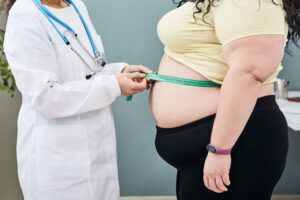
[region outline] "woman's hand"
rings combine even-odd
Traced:
[[[206,159],[204,167],[204,174],[203,178],[205,186],[210,190],[211,190],[217,193],[221,193],[229,190],[225,187],[230,185],[230,182],[229,173],[231,165],[231,155],[226,155],[216,154],[209,152]]]
[[[121,93],[124,96],[130,96],[137,93],[141,92],[149,87],[145,78],[144,80],[145,74],[137,72],[133,73],[123,73],[116,75],[119,85],[120,85]]]

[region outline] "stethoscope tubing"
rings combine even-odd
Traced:
[[[87,67],[92,73],[92,74],[86,76],[86,79],[90,79],[92,76],[101,71],[105,64],[106,64],[106,60],[103,53],[100,52],[97,48],[91,34],[90,30],[87,25],[85,21],[77,7],[72,0],[66,0],[67,3],[71,4],[78,15],[85,29],[87,35],[89,39],[95,57],[93,57],[85,47],[81,41],[78,37],[77,33],[68,25],[51,13],[45,6],[41,4],[41,0],[33,0],[33,1],[36,5],[38,8],[56,30],[65,43],[66,45],[70,46],[71,49],[80,59]],[[90,57],[91,59],[95,60],[96,64],[97,64],[98,68],[97,70],[93,70],[88,64],[80,55],[78,51],[74,48],[66,37],[66,33],[70,33],[72,37],[76,39],[79,44]],[[66,30],[63,35],[61,32],[51,19],[51,18],[55,21],[67,29]]]
[[[37,0],[33,0],[33,1],[39,9],[41,12],[47,19],[55,29],[67,45],[68,44],[69,44],[68,40],[64,37],[62,33],[59,31],[57,27],[54,23],[48,16],[47,12],[43,9],[42,10],[41,5]]]
[[[50,17],[57,22],[63,26],[67,29],[71,31],[76,35],[75,31],[69,26],[65,23],[60,20],[49,11],[46,7],[42,5],[40,0],[33,0],[33,1],[39,9],[51,24],[56,30],[67,45],[69,43],[68,41],[59,30],[57,27],[50,18]]]
[[[92,73],[93,71],[93,73],[97,71],[98,70],[95,70],[91,69],[91,68],[88,63],[84,60],[77,50],[73,47],[71,43],[69,43],[69,45],[71,49],[81,60],[88,68]],[[95,59],[92,56],[84,46],[79,38],[74,35],[70,30],[66,30],[64,34],[65,36],[67,32],[69,32],[71,36],[75,38],[79,44],[84,50],[91,59]]]
[[[73,2],[72,0],[66,0],[68,3],[72,4],[72,5],[79,16],[83,24],[83,26],[84,26],[89,39],[94,52],[96,52],[98,50],[94,42],[89,29],[85,21],[77,7]]]
[[[41,0],[33,0],[39,9],[45,16],[55,28],[56,30],[65,42],[67,44],[69,44],[69,42],[63,35],[57,27],[52,21],[50,18],[51,18],[55,21],[60,24],[64,27],[70,31],[77,37],[77,33],[68,25],[66,23],[59,19],[48,10],[45,6],[41,4]],[[73,2],[72,0],[67,0],[67,2],[71,4],[74,8],[79,17],[82,22],[87,34],[94,52],[98,50],[92,37],[89,29],[86,23],[77,7]]]

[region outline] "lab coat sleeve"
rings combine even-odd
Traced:
[[[71,116],[103,108],[109,106],[121,92],[118,82],[115,75],[104,75],[95,77],[90,80],[81,80],[61,83],[59,80],[58,67],[55,50],[50,41],[49,36],[42,23],[37,16],[27,13],[12,13],[9,18],[6,31],[4,47],[5,52],[17,84],[18,88],[24,97],[29,100],[35,110],[48,118],[59,118]]]
[[[122,70],[127,66],[129,65],[126,63],[110,63],[105,66],[107,69],[109,74],[117,74],[121,73]]]
[[[83,1],[79,0],[75,3],[78,3],[82,9],[81,11],[85,18],[94,37],[95,39],[96,37],[96,46],[101,50],[104,52],[104,49],[101,37],[96,31],[91,20],[87,9]],[[108,74],[119,74],[124,68],[125,67],[129,64],[122,62],[119,63],[109,63],[105,66],[105,70],[103,70],[103,73]]]

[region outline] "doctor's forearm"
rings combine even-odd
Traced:
[[[28,96],[31,100],[32,105],[35,110],[45,117],[50,118],[61,118],[68,117],[104,108],[111,105],[114,101],[121,93],[118,81],[115,75],[104,75],[100,76],[97,76],[90,80],[83,80],[68,82],[61,84],[54,82],[47,85],[41,86],[42,87],[39,93],[35,93],[31,95],[25,90],[21,90],[22,94]]]
[[[213,128],[211,139],[211,144],[223,149],[228,149],[232,148],[240,136],[253,110],[257,100],[257,98],[262,87],[262,83],[255,79],[252,74],[244,72],[238,72],[234,71],[232,72],[228,72],[227,76],[226,76],[222,86],[218,108],[216,117]]]

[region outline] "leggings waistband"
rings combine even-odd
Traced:
[[[159,133],[173,133],[178,131],[182,131],[193,127],[206,126],[213,123],[215,118],[216,114],[211,114],[213,115],[210,115],[195,121],[184,125],[172,128],[164,128],[156,126],[158,134]],[[254,108],[253,113],[272,107],[278,107],[278,104],[277,106],[275,95],[269,95],[262,97],[258,98],[256,104]]]

